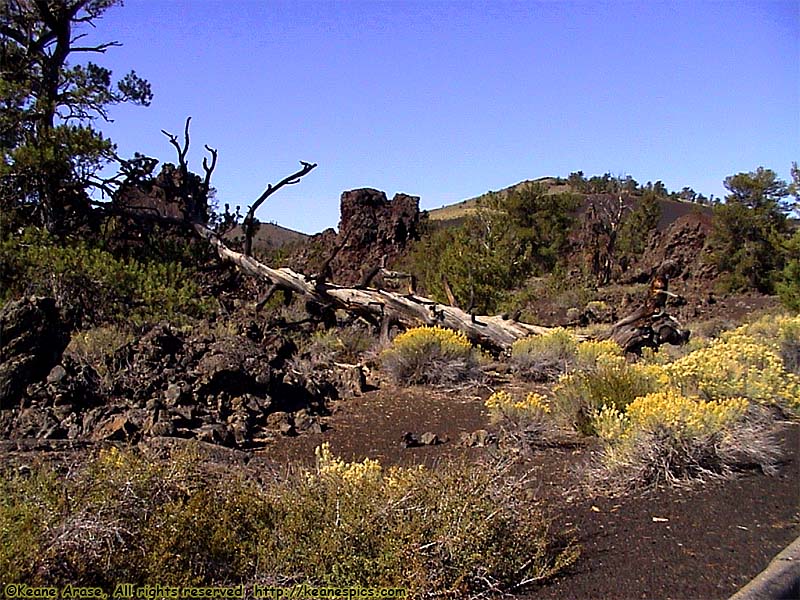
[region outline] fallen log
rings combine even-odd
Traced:
[[[214,231],[199,223],[193,223],[194,230],[204,239],[213,245],[221,259],[233,263],[246,273],[267,280],[271,285],[306,297],[322,305],[329,305],[370,319],[379,324],[391,321],[405,327],[426,326],[439,326],[463,332],[474,343],[491,350],[506,350],[517,340],[532,335],[548,333],[551,329],[508,319],[500,315],[474,315],[453,306],[448,306],[416,294],[404,295],[381,289],[366,287],[345,287],[328,282],[323,278],[314,278],[285,267],[275,268],[266,265],[252,257],[229,248]]]

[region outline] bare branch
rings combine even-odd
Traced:
[[[204,146],[211,156],[211,163],[209,164],[206,157],[203,158],[202,164],[205,174],[203,184],[203,188],[207,194],[210,189],[210,182],[212,174],[216,166],[218,157],[218,151],[206,144]]]
[[[447,278],[443,273],[442,277],[442,281],[445,293],[448,299],[449,305],[455,307],[459,307],[454,294]]]
[[[120,47],[123,45],[116,41],[111,41],[96,46],[76,47],[71,47],[71,52],[88,52],[105,53],[109,48],[116,47]]]
[[[191,116],[188,116],[186,120],[184,132],[184,144],[181,146],[176,135],[168,132],[162,129],[162,133],[167,137],[176,150],[178,155],[179,165],[184,176],[188,173],[188,165],[186,161],[186,157],[188,152],[190,142],[189,131]]]
[[[302,168],[296,172],[286,177],[276,185],[268,184],[266,190],[262,193],[250,207],[243,222],[243,229],[245,234],[244,253],[246,256],[250,256],[252,251],[252,237],[255,232],[255,212],[265,200],[284,186],[298,183],[302,177],[306,175],[317,166],[317,164],[300,161]]]

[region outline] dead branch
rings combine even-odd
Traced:
[[[207,196],[210,190],[210,185],[211,177],[216,166],[218,157],[218,151],[206,144],[204,146],[211,156],[211,161],[209,165],[207,157],[203,157],[202,166],[205,174],[202,186]]]
[[[190,143],[189,131],[191,119],[191,115],[186,119],[184,131],[184,140],[183,147],[179,144],[177,136],[162,129],[162,133],[169,139],[170,144],[174,146],[178,154],[179,166],[181,170],[181,175],[185,178],[188,173],[188,165],[186,159]]]
[[[323,283],[332,277],[331,263],[339,253],[346,245],[351,231],[347,231],[340,242],[336,246],[326,260],[324,261],[317,274],[313,275],[312,277],[318,284]]]
[[[446,275],[442,275],[442,281],[445,293],[448,299],[449,305],[452,306],[457,307],[458,305],[454,294],[447,278]]]
[[[264,201],[284,186],[297,184],[306,175],[317,166],[317,164],[300,161],[302,168],[283,179],[276,185],[268,184],[266,189],[256,200],[250,207],[243,222],[243,230],[245,235],[244,252],[245,256],[250,256],[252,252],[252,238],[255,232],[255,213]]]

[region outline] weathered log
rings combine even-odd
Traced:
[[[629,315],[615,323],[604,337],[615,341],[626,353],[641,354],[642,350],[647,347],[655,349],[664,344],[680,345],[686,343],[690,336],[690,332],[684,329],[676,319],[670,315],[665,310],[668,298],[676,296],[668,291],[668,279],[666,272],[668,264],[663,266],[652,280],[643,306]]]
[[[473,315],[456,307],[448,306],[415,294],[402,295],[382,289],[340,286],[323,280],[318,280],[288,268],[273,268],[228,247],[217,234],[203,224],[195,223],[194,228],[196,232],[214,246],[220,258],[233,263],[248,274],[265,279],[275,286],[304,296],[322,305],[330,305],[358,315],[365,316],[376,322],[386,322],[387,316],[394,322],[406,327],[425,325],[431,326],[435,325],[463,332],[470,340],[488,349],[501,350],[509,348],[514,341],[528,336],[548,333],[549,328],[506,319],[499,315]]]
[[[626,353],[641,354],[642,350],[647,347],[655,349],[664,344],[681,345],[688,342],[690,334],[689,330],[683,329],[675,318],[667,314],[660,314],[626,323],[618,323],[613,325],[606,338],[615,341]]]

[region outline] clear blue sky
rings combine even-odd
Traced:
[[[200,173],[203,143],[219,148],[221,158],[213,180],[220,201],[247,206],[266,186],[296,169],[299,159],[319,163],[319,167],[300,183],[269,199],[258,217],[309,233],[337,224],[340,192],[364,186],[421,196],[422,208],[434,208],[532,178],[581,170],[590,174],[630,174],[640,182],[661,179],[672,190],[687,185],[706,195],[724,196],[723,178],[764,165],[788,180],[791,160],[800,160],[800,1],[743,2],[362,2],[355,0],[336,2],[236,0],[126,0],[125,6],[109,10],[93,35],[124,43],[98,59],[119,77],[132,68],[152,83],[155,96],[151,107],[115,107],[113,123],[100,127],[118,143],[122,156],[138,151],[172,162],[175,154],[159,130],[181,132],[185,116],[193,116],[191,166]]]

